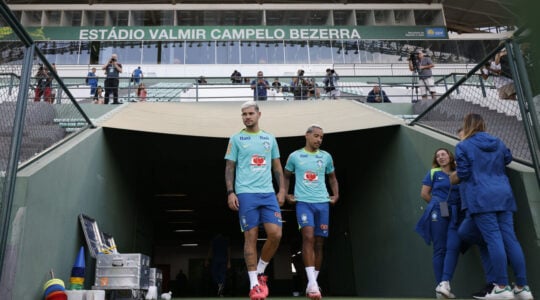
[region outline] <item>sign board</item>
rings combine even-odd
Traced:
[[[401,40],[448,39],[447,29],[443,26],[151,26],[141,26],[99,27],[93,26],[91,27],[29,27],[25,28],[33,39],[37,41],[60,40],[79,41],[182,41],[186,40],[193,41],[227,41],[248,40],[252,41],[311,40],[368,40],[372,39]],[[0,40],[16,40],[15,35],[10,27],[0,27]]]

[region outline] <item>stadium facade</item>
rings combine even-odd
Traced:
[[[26,28],[50,61],[62,65],[83,65],[102,64],[113,53],[118,53],[124,64],[301,64],[347,64],[406,63],[407,54],[417,48],[427,50],[436,63],[473,63],[483,58],[502,36],[495,34],[448,35],[446,27],[442,4],[313,4],[230,4],[226,5],[204,4],[159,4],[117,5],[109,4],[79,5],[38,4],[26,5],[15,4],[10,6],[22,24]],[[1,39],[6,40],[13,36],[5,31]]]

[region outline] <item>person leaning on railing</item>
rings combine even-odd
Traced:
[[[388,97],[384,91],[377,85],[375,85],[372,90],[368,93],[368,95],[366,99],[366,102],[371,103],[380,103],[384,102],[387,103],[391,103],[390,99]]]

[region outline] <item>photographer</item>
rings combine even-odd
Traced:
[[[105,70],[106,78],[104,83],[105,89],[105,96],[104,98],[105,104],[109,104],[109,96],[112,92],[113,96],[113,104],[122,104],[118,100],[119,75],[122,71],[122,65],[118,61],[117,54],[112,54],[110,59],[101,69]]]
[[[257,101],[263,101],[267,100],[267,90],[268,90],[270,86],[267,80],[264,79],[262,71],[258,71],[257,75],[257,79],[253,80],[251,83],[251,89],[254,90],[254,100]]]
[[[432,60],[428,57],[420,50],[416,50],[408,59],[409,63],[409,69],[418,75],[419,81],[419,85],[421,94],[423,100],[427,99],[428,91],[431,95],[432,99],[436,99],[435,93],[434,82],[431,69],[434,67]]]
[[[493,83],[497,89],[500,99],[509,100],[516,100],[517,98],[514,83],[511,72],[506,49],[504,49],[497,53],[494,60],[491,64],[490,70],[492,71],[492,75],[494,75]]]
[[[340,92],[337,88],[337,82],[339,79],[339,75],[334,71],[336,70],[328,68],[327,70],[326,68],[326,75],[324,79],[323,80],[325,91],[329,99],[335,99],[340,96]]]
[[[293,79],[291,83],[291,88],[294,95],[294,99],[297,100],[304,100],[308,98],[309,83],[304,77],[304,70],[300,69],[297,72],[297,76],[293,78]]]
[[[50,88],[47,88],[47,83],[49,78],[49,74],[44,66],[40,64],[38,71],[35,76],[36,82],[34,101],[37,102],[41,101],[41,98],[43,95],[46,101],[50,96]]]

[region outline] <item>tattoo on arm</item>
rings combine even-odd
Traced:
[[[225,175],[225,181],[227,190],[232,190],[234,189],[235,171],[235,162],[230,160],[227,160],[226,162]]]

